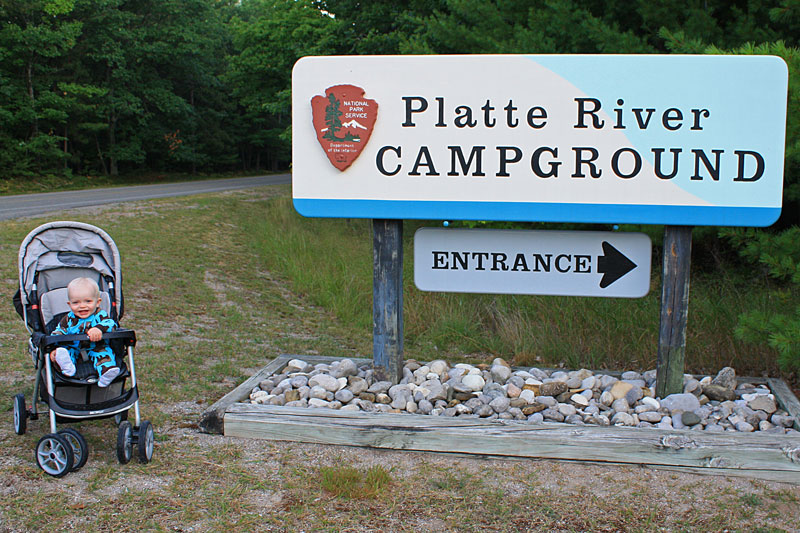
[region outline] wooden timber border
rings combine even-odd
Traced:
[[[529,424],[521,422],[404,414],[352,412],[320,408],[299,408],[242,403],[261,380],[281,371],[291,359],[298,358],[310,363],[330,363],[338,358],[284,355],[278,357],[213,405],[202,415],[200,426],[203,431],[234,437],[421,451],[471,454],[497,457],[569,460],[596,463],[637,465],[695,473],[743,477],[800,484],[800,437],[785,435],[729,432],[715,433],[701,431],[585,425],[581,426],[559,423]],[[739,378],[741,382],[766,383],[781,407],[795,417],[795,427],[800,428],[800,403],[783,380],[768,378]],[[352,359],[359,365],[368,359]]]

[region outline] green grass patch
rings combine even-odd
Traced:
[[[377,465],[364,470],[346,466],[328,467],[322,467],[319,471],[321,487],[327,492],[337,497],[349,499],[366,498],[374,497],[391,483],[391,476],[382,466]]]
[[[438,224],[434,222],[406,221],[404,229],[404,294],[405,356],[422,360],[445,357],[453,361],[501,356],[519,365],[606,369],[647,369],[655,367],[660,313],[660,259],[654,256],[651,289],[647,297],[634,299],[432,293],[419,291],[413,284],[413,233],[418,227]],[[269,269],[287,281],[294,292],[330,312],[342,324],[353,329],[356,336],[372,337],[372,232],[369,220],[303,218],[295,212],[289,198],[273,198],[258,209],[264,216],[241,219],[252,250]],[[694,272],[692,276],[686,358],[687,372],[715,372],[725,366],[733,366],[741,375],[779,374],[774,349],[734,341],[733,331],[739,315],[744,311],[790,309],[800,300],[797,294],[785,292],[779,302],[767,279],[731,269],[722,273]]]

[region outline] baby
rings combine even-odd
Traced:
[[[75,363],[81,351],[81,345],[85,346],[99,377],[97,383],[98,387],[106,387],[120,374],[120,369],[116,364],[114,353],[102,338],[103,333],[114,329],[116,324],[99,306],[101,301],[99,288],[96,282],[89,278],[81,277],[71,281],[68,286],[68,304],[71,310],[60,322],[52,335],[85,333],[89,337],[89,341],[75,342],[66,347],[58,347],[50,353],[50,359],[58,364],[63,374],[72,377],[76,371]]]

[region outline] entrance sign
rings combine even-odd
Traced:
[[[643,297],[648,293],[650,285],[651,257],[651,240],[646,234],[584,231],[545,231],[421,228],[416,232],[414,240],[414,271],[415,283],[420,290],[452,292],[620,297]]]
[[[460,56],[389,56],[305,57],[293,69],[293,193],[295,208],[305,216],[395,219],[450,219],[745,226],[768,226],[778,218],[781,208],[788,72],[784,61],[775,56],[581,55],[524,56],[520,55],[468,55]]]

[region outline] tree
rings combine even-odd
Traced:
[[[59,145],[64,139],[60,134],[66,121],[69,104],[61,93],[51,90],[65,76],[59,67],[62,60],[71,52],[82,29],[82,23],[68,18],[74,3],[68,0],[44,0],[21,2],[3,0],[0,4],[0,20],[5,21],[0,30],[0,94],[2,101],[0,112],[0,167],[22,175],[40,172],[49,167],[56,166],[65,156]]]
[[[245,129],[242,133],[241,150],[247,168],[263,168],[262,156],[273,169],[286,164],[291,160],[291,70],[296,60],[306,55],[325,55],[335,49],[335,29],[338,23],[335,19],[313,7],[311,1],[291,0],[244,0],[234,11],[230,24],[234,52],[229,59],[229,69],[224,79],[242,109],[242,121]]]

